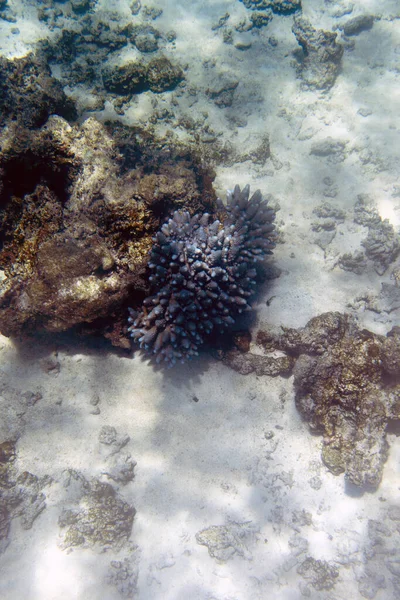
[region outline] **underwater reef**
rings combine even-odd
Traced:
[[[37,129],[24,128],[11,123],[0,131],[0,268],[3,272],[0,288],[0,332],[9,337],[22,337],[43,332],[62,332],[73,328],[103,335],[116,346],[130,349],[126,320],[129,304],[140,304],[149,287],[146,270],[147,260],[153,237],[167,217],[182,206],[191,213],[216,210],[215,195],[212,188],[213,172],[205,167],[187,146],[167,146],[149,133],[115,124],[107,126],[90,117],[80,126],[70,124],[59,116],[52,116],[45,125]]]
[[[256,263],[272,252],[275,237],[274,226],[275,213],[258,189],[249,199],[250,187],[246,186],[242,191],[238,185],[232,191],[228,191],[226,208],[220,200],[219,207],[225,214],[224,222],[213,220],[209,214],[191,216],[187,211],[176,211],[155,236],[149,264],[152,274],[150,278],[153,288],[153,294],[145,299],[141,312],[131,311],[131,337],[146,351],[156,355],[157,362],[166,361],[170,366],[198,354],[198,348],[214,330],[223,331],[234,324],[236,315],[250,308],[248,300],[255,290]]]
[[[336,312],[328,312],[313,318],[302,328],[297,329],[282,327],[283,333],[276,335],[268,331],[258,331],[256,342],[264,349],[265,355],[231,349],[218,355],[225,365],[245,375],[252,372],[259,376],[294,375],[295,405],[312,432],[323,436],[322,459],[326,467],[335,475],[344,474],[347,482],[364,489],[375,489],[379,486],[388,452],[387,432],[398,427],[400,416],[400,328],[395,326],[384,336],[358,327],[356,320],[349,315]],[[285,356],[275,357],[277,351]]]

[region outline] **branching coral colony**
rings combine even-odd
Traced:
[[[165,361],[170,366],[198,354],[198,348],[213,330],[223,331],[233,325],[237,314],[249,309],[248,299],[254,293],[256,276],[255,263],[271,253],[275,245],[275,213],[258,189],[249,199],[250,189],[248,185],[241,191],[238,185],[231,191],[227,191],[227,206],[219,200],[219,208],[226,216],[222,223],[218,220],[212,221],[209,214],[191,216],[188,212],[178,211],[165,223],[155,237],[149,264],[153,294],[145,300],[139,313],[130,309],[129,330],[132,337],[147,352],[155,354],[157,362]]]

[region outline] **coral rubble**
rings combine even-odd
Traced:
[[[301,17],[296,19],[292,29],[298,43],[301,47],[303,52],[298,65],[298,72],[303,81],[304,85],[312,89],[323,90],[327,90],[332,87],[340,70],[343,53],[343,46],[336,42],[337,33],[315,29],[306,19]]]
[[[367,330],[360,330],[350,316],[336,312],[330,312],[311,319],[303,329],[283,328],[283,334],[275,335],[265,331],[258,331],[257,342],[266,351],[264,356],[250,352],[242,353],[237,350],[218,353],[224,364],[243,374],[254,372],[259,376],[289,375],[293,371],[296,406],[313,432],[323,434],[322,460],[333,474],[345,473],[346,479],[354,485],[365,488],[375,488],[379,485],[388,449],[386,432],[388,424],[400,418],[400,328],[395,327],[385,336],[375,334]],[[278,357],[274,354],[278,351],[284,355]]]
[[[273,250],[275,237],[273,220],[276,214],[257,190],[249,200],[249,185],[241,191],[237,185],[233,192],[228,192],[226,209],[221,202],[220,208],[226,213],[223,225],[219,220],[212,220],[209,214],[191,216],[188,212],[176,212],[155,236],[149,264],[152,273],[153,294],[145,300],[140,314],[132,311],[130,332],[133,338],[144,349],[157,355],[157,361],[165,360],[169,365],[197,354],[198,348],[213,330],[225,330],[233,324],[235,315],[249,308],[248,300],[255,288],[255,263]]]
[[[335,474],[344,472],[348,481],[360,487],[375,487],[379,485],[388,448],[386,433],[388,422],[400,418],[400,330],[395,327],[385,337],[366,330],[360,330],[349,316],[338,313],[326,313],[311,319],[303,329],[285,329],[281,336],[275,337],[261,331],[257,339],[267,350],[278,349],[297,358],[294,368],[294,382],[296,405],[313,432],[324,434],[322,457],[326,466]]]

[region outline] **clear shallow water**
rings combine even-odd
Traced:
[[[16,442],[8,451],[11,481],[21,480],[15,489],[23,498],[4,527],[0,590],[3,598],[218,598],[339,598],[343,597],[389,599],[398,597],[399,448],[395,420],[389,424],[389,449],[379,489],[363,493],[345,483],[343,475],[333,475],[321,460],[322,437],[311,434],[295,407],[293,377],[244,376],[206,354],[172,371],[157,371],[137,353],[131,358],[112,351],[56,341],[19,344],[2,337],[1,360],[2,396],[1,442]],[[399,323],[396,291],[398,260],[394,247],[399,226],[398,151],[399,10],[397,2],[304,2],[302,15],[317,32],[298,25],[293,34],[295,16],[264,12],[258,16],[241,2],[157,3],[139,8],[122,2],[97,2],[87,13],[80,3],[9,3],[0,22],[2,56],[22,56],[45,39],[55,43],[50,67],[78,108],[78,121],[116,119],[199,146],[215,161],[215,190],[221,196],[236,183],[260,189],[281,206],[276,219],[281,238],[273,257],[282,274],[263,287],[254,305],[253,340],[259,330],[279,332],[281,326],[298,328],[325,311],[348,312],[363,327],[382,336]],[[133,60],[145,65],[163,55],[185,76],[144,77],[143,89],[129,89],[127,95],[104,89],[104,74]],[[334,66],[322,62],[318,43],[331,41],[317,30],[336,33],[344,55],[340,57],[333,42]],[[373,14],[373,24],[350,24],[352,18]],[[298,42],[304,34],[307,40],[310,61],[306,62]],[[65,31],[78,32],[69,44],[61,44],[58,37]],[[263,356],[264,350],[252,342],[251,352]],[[112,498],[109,514],[102,502],[104,497]],[[140,27],[125,35],[124,26]],[[393,229],[381,225],[386,218]]]

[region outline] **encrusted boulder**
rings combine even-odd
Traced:
[[[119,125],[106,127],[93,119],[86,120],[82,126],[72,126],[60,117],[51,117],[45,126],[35,131],[9,127],[0,132],[1,151],[0,156],[0,266],[4,274],[0,286],[0,332],[8,336],[18,336],[39,331],[62,331],[84,324],[103,332],[117,345],[130,347],[126,335],[127,305],[135,302],[135,294],[140,297],[148,287],[146,271],[147,256],[152,244],[152,237],[168,214],[183,205],[191,212],[201,209],[215,210],[215,200],[211,185],[213,175],[201,166],[200,160],[191,158],[187,148],[166,148],[148,134]]]
[[[298,43],[302,49],[302,53],[299,57],[297,68],[298,73],[306,87],[319,90],[329,90],[334,84],[341,67],[341,62],[343,54],[343,46],[336,42],[337,34],[332,32],[316,29],[303,17],[295,19],[292,30]]]
[[[345,473],[346,479],[353,484],[363,488],[376,488],[380,482],[388,449],[386,432],[388,423],[400,419],[400,328],[394,327],[386,336],[378,335],[364,329],[360,330],[350,316],[336,312],[328,312],[311,319],[303,329],[284,328],[281,336],[262,331],[257,334],[257,341],[268,354],[279,350],[292,358],[294,365],[293,369],[296,406],[312,431],[323,435],[322,460],[333,474]],[[265,361],[268,357],[256,357]]]
[[[3,126],[8,119],[17,122],[22,127],[39,127],[44,124],[51,114],[56,113],[68,119],[74,119],[76,115],[74,105],[66,96],[60,83],[52,77],[50,69],[40,52],[35,55],[31,53],[21,58],[8,59],[0,56],[0,126]]]

